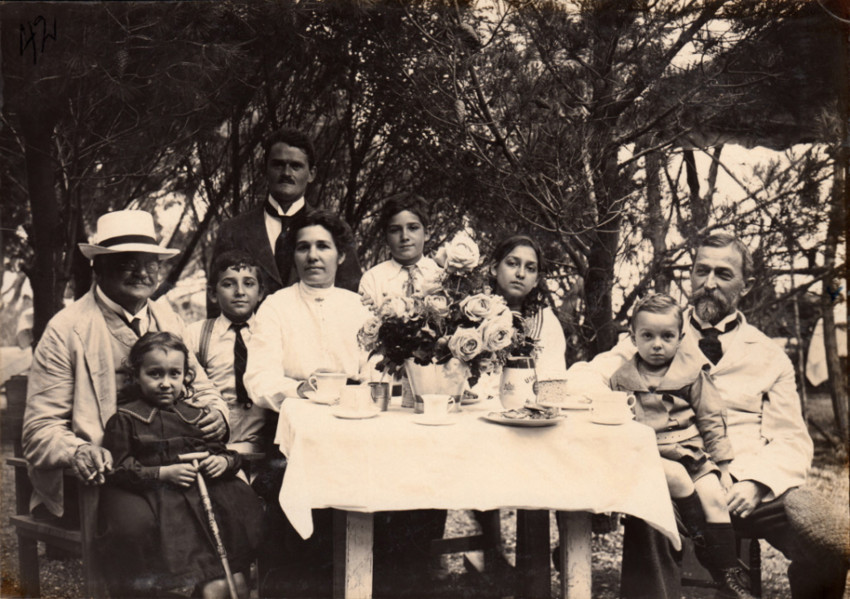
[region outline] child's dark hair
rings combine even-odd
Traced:
[[[387,200],[382,208],[378,223],[379,229],[385,233],[393,216],[404,211],[409,211],[415,215],[426,229],[429,227],[428,208],[428,204],[421,196],[411,193],[404,193],[393,196]]]
[[[129,371],[130,377],[129,387],[135,385],[137,381],[139,371],[145,355],[154,350],[168,350],[181,352],[184,356],[184,386],[185,394],[183,399],[191,397],[194,392],[192,384],[195,378],[195,371],[189,364],[189,350],[178,335],[168,332],[148,332],[136,341],[124,363],[125,368]]]
[[[223,273],[230,267],[236,271],[253,267],[256,272],[260,290],[265,290],[265,283],[262,271],[256,259],[247,252],[240,249],[232,249],[221,253],[212,260],[207,274],[208,278],[207,284],[209,288],[214,290],[218,283]]]
[[[646,312],[660,314],[674,313],[677,319],[680,332],[683,328],[683,311],[680,305],[670,296],[666,294],[656,293],[647,296],[638,301],[634,307],[631,319],[631,326],[633,330],[637,315],[641,312]]]

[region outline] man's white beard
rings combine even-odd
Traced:
[[[711,324],[715,324],[728,314],[730,310],[723,300],[711,295],[705,294],[697,298],[694,303],[694,310],[697,316],[703,321]]]

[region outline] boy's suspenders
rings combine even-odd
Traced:
[[[200,333],[199,344],[199,348],[197,356],[198,361],[202,367],[206,370],[207,366],[208,354],[210,341],[215,320],[215,318],[211,318],[205,320]]]

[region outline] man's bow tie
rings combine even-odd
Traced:
[[[292,217],[281,214],[270,202],[266,201],[264,204],[264,209],[266,213],[274,218],[278,219],[283,222]]]

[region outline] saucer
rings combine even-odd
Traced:
[[[626,417],[606,417],[591,413],[590,417],[590,421],[596,424],[613,426],[625,424],[633,419],[630,414]]]
[[[360,419],[368,419],[377,416],[381,411],[376,409],[368,410],[360,410],[338,407],[331,412],[335,417],[343,419],[351,419],[355,420]]]
[[[314,403],[321,405],[335,405],[339,400],[338,396],[322,395],[314,390],[308,390],[303,392],[307,399]]]
[[[452,418],[447,416],[442,418],[437,419],[433,418],[427,418],[424,414],[420,414],[415,417],[413,421],[418,424],[428,426],[439,426],[452,425],[456,423],[456,420]]]

